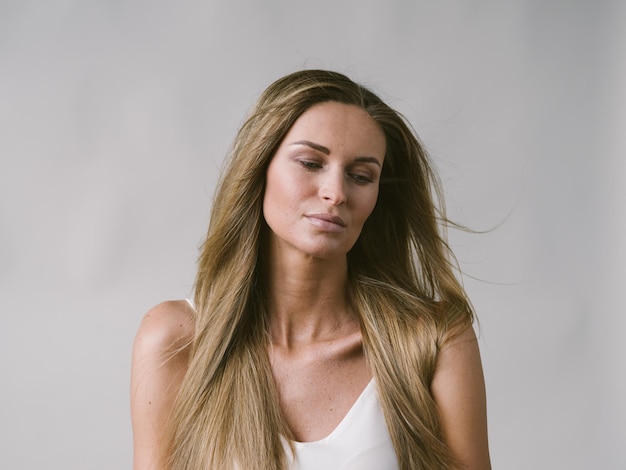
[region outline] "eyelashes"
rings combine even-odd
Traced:
[[[317,162],[305,160],[300,160],[299,163],[306,169],[312,171],[323,168],[321,164]]]
[[[374,182],[374,179],[371,175],[362,173],[354,172],[348,172],[345,174],[357,184],[364,185],[369,184]],[[307,171],[314,172],[323,168],[323,164],[315,161],[307,160],[299,160],[300,165]]]
[[[366,184],[373,183],[373,179],[369,176],[362,175],[360,174],[355,174],[353,173],[348,175],[350,177],[358,184],[364,185]]]

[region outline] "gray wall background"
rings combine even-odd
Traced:
[[[625,469],[626,393],[623,298],[626,258],[625,241],[626,3],[619,1],[348,1],[286,2],[276,1],[2,1],[0,11],[0,467],[8,469],[130,469],[129,367],[133,336],[144,312],[162,299],[187,297],[191,290],[198,245],[204,233],[215,182],[223,158],[246,111],[271,80],[302,67],[333,68],[369,85],[408,117],[432,153],[444,183],[451,217],[478,230],[499,226],[487,234],[449,233],[481,322],[481,344],[488,390],[490,439],[494,469]]]

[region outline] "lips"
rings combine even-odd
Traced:
[[[310,223],[321,229],[325,231],[336,232],[343,231],[346,227],[346,223],[341,217],[326,213],[312,213],[305,216]]]

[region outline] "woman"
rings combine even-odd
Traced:
[[[403,119],[371,92],[338,73],[307,69],[279,79],[264,92],[237,136],[215,199],[208,233],[200,254],[193,305],[184,301],[165,302],[147,313],[140,327],[133,352],[132,393],[135,469],[386,469],[490,468],[487,442],[484,382],[470,304],[455,274],[453,258],[441,233],[445,215],[432,200],[440,191],[424,150]]]

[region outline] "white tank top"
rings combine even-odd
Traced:
[[[291,463],[291,469],[296,470],[398,470],[398,463],[379,402],[374,380],[372,379],[338,426],[325,438],[318,441],[308,442],[294,442],[295,452],[295,458]],[[286,442],[284,442],[287,454],[291,455]]]

